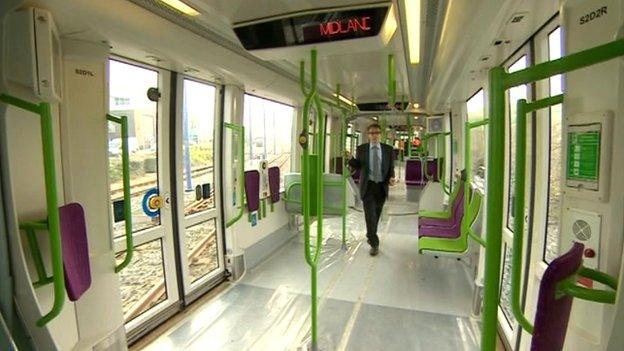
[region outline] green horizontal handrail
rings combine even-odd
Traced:
[[[238,167],[238,177],[239,181],[238,202],[239,206],[236,215],[232,218],[226,221],[226,228],[230,227],[238,221],[243,216],[244,210],[244,189],[245,185],[244,172],[244,128],[242,125],[238,125],[226,122],[224,124],[224,128],[232,130],[233,136],[236,132],[238,135],[238,152],[237,156],[239,164]]]
[[[514,226],[511,285],[511,304],[513,314],[520,326],[528,332],[532,333],[533,327],[523,313],[521,305],[521,295],[520,291],[524,237],[524,223],[525,195],[526,181],[525,177],[526,169],[526,130],[527,114],[539,109],[548,107],[559,104],[563,102],[563,94],[539,100],[528,105],[525,99],[517,100],[516,129],[516,140],[515,171],[516,177],[514,187],[515,196],[514,199]]]
[[[557,286],[557,294],[560,298],[563,294],[585,300],[602,303],[610,304],[614,304],[616,300],[616,294],[618,286],[618,282],[616,278],[610,276],[602,272],[584,267],[581,267],[577,272],[577,274],[561,282]],[[611,291],[585,288],[577,285],[578,278],[577,275],[603,284],[611,288]]]
[[[60,221],[57,190],[56,166],[54,150],[53,127],[51,109],[49,103],[41,103],[37,105],[31,103],[8,95],[2,94],[0,97],[0,101],[23,109],[39,115],[40,117],[43,154],[46,201],[48,230],[50,237],[50,248],[53,274],[52,274],[54,289],[54,300],[53,305],[50,311],[39,319],[36,324],[40,327],[44,326],[60,314],[64,306],[65,298],[64,270],[62,256],[62,250],[60,232]]]
[[[487,217],[487,230],[485,268],[485,280],[483,318],[483,329],[481,343],[482,350],[490,351],[495,349],[496,343],[499,296],[502,236],[502,228],[504,187],[503,180],[500,174],[504,168],[505,122],[505,91],[512,87],[533,82],[603,62],[624,55],[624,39],[619,39],[606,44],[565,56],[559,59],[540,64],[512,73],[506,73],[503,67],[495,67],[490,70],[489,77],[490,92],[489,97],[489,111],[491,120],[488,130],[489,151],[488,156],[487,182],[488,196],[486,209]]]
[[[115,272],[119,273],[131,263],[134,254],[133,231],[133,227],[131,203],[130,169],[129,143],[128,116],[120,116],[120,117],[109,114],[107,114],[107,120],[121,125],[122,152],[122,178],[123,184],[124,210],[125,230],[126,250],[124,259],[120,264],[115,267]]]

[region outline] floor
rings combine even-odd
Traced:
[[[329,218],[324,221],[322,253],[318,265],[318,350],[477,350],[480,337],[480,324],[469,317],[472,300],[471,270],[466,263],[453,259],[419,255],[417,251],[416,223],[418,206],[416,193],[409,194],[399,186],[391,189],[390,199],[379,227],[381,244],[379,256],[369,257],[366,241],[363,213],[355,210],[348,212],[348,250],[342,250],[340,218]],[[206,303],[189,313],[143,349],[153,350],[305,350],[310,343],[310,268],[305,264],[303,238],[299,235],[274,253],[271,257]]]

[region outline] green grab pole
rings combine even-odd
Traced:
[[[581,276],[587,278],[594,280],[607,286],[614,290],[618,290],[618,280],[615,278],[603,272],[592,269],[585,267],[581,267],[577,273]]]
[[[12,105],[36,114],[41,115],[42,113],[42,106],[28,102],[24,100],[5,94],[0,94],[0,101],[1,101],[9,105]]]
[[[527,114],[539,109],[549,107],[563,102],[563,94],[539,100],[528,104],[524,98],[517,101],[516,145],[516,157],[515,161],[516,179],[514,186],[515,197],[514,200],[514,227],[512,265],[511,288],[511,297],[512,311],[520,326],[529,333],[533,334],[533,326],[524,315],[521,306],[521,297],[520,292],[522,260],[524,244],[524,219],[525,197],[526,181],[525,177],[526,169],[526,132]]]
[[[408,158],[410,158],[412,153],[412,143],[413,133],[412,120],[411,116],[407,116],[408,133],[407,152]]]
[[[42,282],[46,281],[48,283],[52,281],[49,280],[41,254],[40,248],[36,236],[35,229],[26,226],[20,225],[20,229],[22,229],[26,232],[26,236],[31,252],[32,256],[35,266],[38,278],[38,281],[32,285],[38,286],[42,286]]]
[[[609,60],[624,55],[624,39],[619,39],[609,43],[568,55],[564,57],[532,66],[512,73],[505,73],[502,78],[503,80],[501,88],[505,90],[512,87],[525,84],[554,76]]]
[[[468,124],[468,128],[471,129],[472,129],[487,125],[489,123],[489,119],[484,119],[480,121],[471,122],[467,122]]]
[[[244,209],[244,185],[245,181],[244,176],[244,128],[243,126],[225,122],[224,127],[231,130],[233,134],[236,133],[238,134],[238,149],[237,147],[238,154],[237,156],[239,164],[238,171],[238,176],[239,190],[237,194],[239,199],[238,204],[238,211],[234,217],[226,221],[226,228],[230,227],[243,217]]]
[[[524,218],[525,196],[526,150],[526,99],[517,100],[516,143],[515,168],[516,177],[514,187],[515,196],[514,201],[513,242],[511,282],[511,305],[513,314],[521,327],[529,333],[533,335],[533,326],[524,315],[521,306],[521,292],[520,292],[522,264],[522,256],[524,241]]]
[[[122,175],[124,199],[124,209],[125,229],[126,251],[124,259],[120,264],[115,267],[115,272],[118,273],[128,266],[132,260],[134,251],[133,234],[133,228],[131,202],[131,196],[129,156],[129,143],[128,120],[126,116],[119,117],[108,114],[106,119],[121,125],[122,153]]]
[[[489,109],[491,116],[488,131],[489,148],[487,168],[487,189],[488,193],[486,205],[487,221],[486,247],[484,287],[483,327],[481,345],[481,349],[485,351],[494,351],[496,346],[497,332],[501,257],[503,205],[503,177],[500,177],[500,171],[504,169],[505,131],[505,93],[503,79],[505,73],[503,67],[495,67],[490,70],[489,77],[490,86]]]
[[[618,286],[618,282],[616,278],[609,276],[608,274],[581,266],[575,274],[557,284],[556,298],[560,298],[566,295],[585,300],[590,301],[609,304],[614,304],[616,300],[616,294]],[[585,288],[577,285],[577,276],[585,277],[606,285],[612,289],[611,291],[596,289]]]
[[[390,109],[394,109],[395,104],[396,100],[396,83],[395,62],[394,55],[389,53],[388,58],[388,102],[390,106]]]
[[[37,326],[42,327],[60,314],[64,305],[65,297],[64,269],[63,265],[61,239],[60,236],[60,221],[57,191],[56,166],[54,151],[53,128],[52,118],[50,104],[46,103],[40,104],[41,118],[41,135],[42,139],[46,194],[46,203],[48,215],[48,228],[50,236],[50,246],[53,276],[54,294],[54,300],[52,309],[37,321]]]
[[[346,227],[347,205],[347,160],[344,152],[346,147],[347,119],[346,112],[343,111],[341,117],[341,127],[340,142],[339,153],[341,156],[342,164],[341,168],[342,170],[342,188],[343,192],[342,207],[342,227],[341,225],[342,233],[342,249],[347,250],[346,239]],[[340,92],[340,84],[337,84],[336,89],[336,100],[340,101],[339,100]]]

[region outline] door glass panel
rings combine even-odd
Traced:
[[[546,263],[550,263],[558,256],[559,242],[559,230],[562,194],[561,187],[562,157],[561,148],[562,150],[562,105],[561,104],[550,107],[550,127],[549,136],[550,144],[549,171],[550,175],[549,180],[548,212],[547,217],[546,239],[543,259]],[[561,30],[558,28],[548,36],[549,46],[549,59],[552,60],[562,57],[561,46]],[[549,79],[551,96],[557,95],[562,93],[562,75],[557,75]]]
[[[482,126],[480,127],[474,128],[467,132],[471,133],[471,147],[472,169],[472,173],[471,177],[475,186],[480,190],[484,190],[485,186],[486,161],[486,142],[487,126]],[[469,122],[482,121],[485,117],[484,91],[481,89],[467,101],[467,117]]]
[[[512,258],[512,250],[505,243],[505,246],[502,277],[501,281],[500,298],[500,305],[507,320],[507,321],[512,329],[515,329],[517,323],[514,317],[512,312],[511,301],[511,280]]]
[[[215,98],[216,90],[213,86],[191,80],[185,78],[184,83],[183,124],[183,168],[184,212],[186,216],[215,207],[214,194],[214,174],[213,170],[214,162],[214,128]]]
[[[119,274],[121,286],[122,305],[124,320],[126,323],[136,318],[153,307],[167,299],[167,293],[165,281],[163,257],[162,244],[161,238],[135,247],[132,262],[124,269]],[[115,254],[116,265],[120,264],[125,258],[126,252],[122,251]]]
[[[160,225],[160,215],[158,209],[147,201],[158,194],[158,126],[157,103],[149,100],[147,96],[148,88],[158,88],[158,72],[118,61],[110,60],[110,97],[109,108],[112,114],[118,116],[128,116],[128,139],[130,162],[131,205],[132,210],[133,232]],[[109,122],[108,128],[110,193],[115,220],[113,226],[115,237],[123,236],[125,232],[125,221],[119,217],[123,212],[123,191],[121,145],[121,126],[115,123]]]
[[[189,266],[190,281],[194,282],[218,268],[219,268],[218,253],[218,248],[216,230],[216,220],[212,219],[187,228],[185,233],[186,237],[186,244]]]
[[[266,160],[269,167],[277,166],[280,170],[280,184],[283,189],[283,176],[291,171],[292,122],[295,117],[294,107],[251,95],[245,94],[244,99],[244,114],[245,140],[245,170],[258,169],[259,161]],[[312,135],[307,143],[314,145]]]
[[[509,126],[510,130],[509,153],[509,176],[508,205],[507,226],[509,230],[513,231],[513,218],[514,214],[513,210],[515,176],[515,160],[516,124],[517,116],[516,105],[518,100],[527,98],[527,85],[515,86],[509,90],[509,97],[508,114],[510,121]],[[523,56],[508,68],[509,73],[523,69],[527,67],[527,56]]]

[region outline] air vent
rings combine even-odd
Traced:
[[[508,39],[497,39],[493,41],[493,46],[498,46],[502,44],[508,44],[512,42]]]
[[[527,12],[523,12],[521,13],[517,13],[513,14],[509,22],[511,24],[519,23],[520,22],[524,20],[528,13]]]
[[[574,235],[578,240],[582,241],[586,241],[590,239],[592,234],[591,226],[585,221],[583,220],[578,220],[573,223],[572,230]]]

